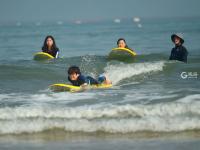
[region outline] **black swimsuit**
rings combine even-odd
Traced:
[[[186,63],[187,61],[187,57],[188,53],[186,48],[184,46],[180,45],[181,46],[176,46],[171,50],[171,54],[169,59],[171,60],[175,60],[182,61]]]

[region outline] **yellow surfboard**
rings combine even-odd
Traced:
[[[74,86],[69,84],[57,83],[58,84],[54,84],[50,85],[50,89],[55,92],[62,92],[66,91],[73,92],[77,92],[85,90],[86,89],[81,88],[83,87],[78,86]],[[104,89],[112,87],[112,84],[99,84],[97,85],[91,85],[87,86],[87,89]]]
[[[53,56],[47,53],[43,52],[38,52],[34,54],[34,60],[49,60],[55,58]]]
[[[134,58],[137,54],[135,54],[137,53],[129,49],[125,48],[113,48],[109,54],[108,58],[111,59],[123,60],[130,59]]]

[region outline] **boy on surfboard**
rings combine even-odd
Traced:
[[[95,79],[90,76],[85,76],[81,74],[79,67],[75,66],[71,66],[68,70],[68,80],[73,84],[71,85],[78,86],[94,85],[103,84],[111,84],[111,81],[104,75],[100,75],[98,78],[98,80]]]

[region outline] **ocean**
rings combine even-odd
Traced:
[[[71,22],[27,22],[0,24],[0,144],[0,149],[95,149],[122,149],[126,150],[131,149],[181,149],[199,149],[200,145],[200,79],[200,18],[181,18],[149,19],[141,18],[141,22],[135,22],[131,19],[122,19],[121,22],[113,22],[112,20],[88,21],[75,23]],[[49,89],[49,85],[56,83],[69,83],[67,79],[67,70],[71,65],[75,65],[79,66],[83,74],[97,78],[99,74],[106,73],[113,83],[113,87],[109,89],[103,89],[89,90],[84,92],[72,93],[66,92],[54,93]],[[55,38],[57,46],[60,50],[60,56],[57,60],[41,61],[34,61],[33,57],[35,53],[41,51],[44,40],[47,35],[51,35]],[[128,46],[136,51],[138,55],[133,61],[125,61],[109,60],[108,55],[112,48],[116,47],[116,42],[119,38],[125,38]],[[188,58],[188,63],[168,60],[171,50],[174,46],[171,40],[172,33],[183,33],[185,42],[184,45],[187,49],[189,53]]]

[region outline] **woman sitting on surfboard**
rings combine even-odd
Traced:
[[[55,41],[53,37],[53,36],[50,35],[46,37],[44,41],[43,48],[42,46],[42,51],[51,55],[56,58],[58,58],[59,47],[58,49],[55,42]]]
[[[78,86],[92,85],[103,84],[111,84],[111,81],[104,75],[100,75],[97,81],[96,79],[95,79],[90,76],[83,76],[80,71],[79,67],[75,66],[71,66],[68,70],[68,80],[73,84],[71,85]]]
[[[126,48],[133,51],[134,50],[130,49],[126,43],[125,39],[121,38],[119,38],[117,42],[118,49],[119,48]]]

